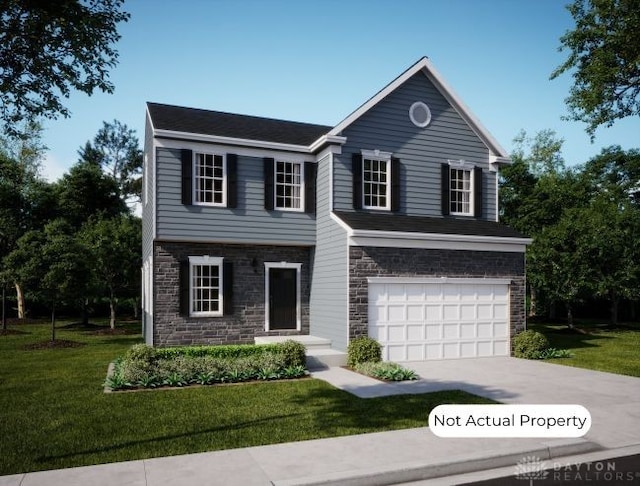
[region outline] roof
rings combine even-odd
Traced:
[[[297,145],[308,146],[330,131],[332,127],[328,126],[229,113],[148,102],[147,105],[153,128],[157,130],[166,130],[176,132],[207,135]]]
[[[395,213],[384,214],[380,213],[348,212],[337,211],[333,213],[354,230],[433,234],[447,234],[481,236],[512,238],[527,238],[522,234],[510,227],[497,222],[472,219],[408,216]]]
[[[417,73],[422,72],[465,121],[476,134],[495,156],[502,158],[502,163],[508,163],[509,154],[497,141],[481,123],[439,73],[427,57],[422,58],[369,99],[332,129],[329,135],[338,135],[388,95]]]

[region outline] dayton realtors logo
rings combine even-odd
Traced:
[[[516,464],[516,479],[525,480],[529,480],[530,486],[533,486],[533,482],[536,480],[545,480],[549,473],[545,468],[545,463],[535,456],[526,456]]]

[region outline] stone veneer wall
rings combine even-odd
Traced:
[[[368,277],[490,277],[511,279],[510,292],[510,315],[511,337],[525,329],[525,255],[521,253],[476,251],[419,249],[407,249],[376,247],[349,247],[349,338],[368,335]]]
[[[255,336],[309,334],[310,258],[311,248],[305,247],[186,243],[176,242],[156,242],[154,246],[154,320],[153,341],[155,346],[173,346],[178,345],[252,343]],[[198,255],[222,257],[233,263],[233,314],[220,317],[189,317],[181,315],[179,307],[179,273],[180,261]],[[301,331],[292,330],[265,332],[265,271],[264,262],[281,262],[302,263],[300,288],[301,292]]]

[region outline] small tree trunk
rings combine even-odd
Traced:
[[[112,330],[115,329],[116,315],[117,298],[111,296],[110,301],[110,327]]]
[[[55,301],[52,302],[51,324],[51,333],[52,331],[51,338],[51,342],[55,342],[56,337],[55,318]]]
[[[134,319],[138,319],[140,314],[140,299],[137,297],[135,297],[134,300],[134,304],[133,308],[134,312]]]
[[[20,319],[24,319],[25,317],[25,304],[24,295],[20,284],[16,282],[15,281],[15,286],[17,299],[18,317]]]
[[[570,329],[574,329],[574,321],[571,304],[567,303],[567,324],[569,328]]]
[[[611,291],[611,312],[610,316],[611,320],[611,324],[614,325],[614,326],[618,324],[618,316],[619,298],[616,291]]]
[[[6,286],[3,282],[2,287],[2,327],[5,332],[7,329],[6,308]]]
[[[535,317],[537,314],[537,293],[536,289],[532,286],[530,286],[530,305],[529,310],[528,317]]]
[[[89,299],[85,299],[83,300],[82,313],[82,325],[86,327],[87,326],[89,325]]]

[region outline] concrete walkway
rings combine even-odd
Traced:
[[[584,405],[592,414],[592,428],[584,439],[443,439],[422,428],[205,453],[6,476],[0,477],[0,486],[90,486],[275,485],[321,484],[360,485],[394,484],[502,467],[513,468],[523,457],[533,456],[546,461],[597,450],[636,450],[640,445],[640,379],[512,358],[487,358],[481,359],[405,363],[422,377],[419,381],[394,384],[382,383],[340,368],[332,368],[316,372],[314,376],[362,397],[426,392],[447,389],[461,389],[506,403],[536,404],[571,403]]]

